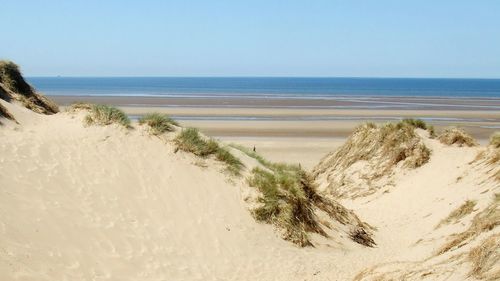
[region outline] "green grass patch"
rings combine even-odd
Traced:
[[[281,233],[284,239],[292,242],[302,247],[311,246],[310,233],[315,233],[327,237],[315,213],[315,209],[321,210],[342,224],[351,224],[355,226],[350,237],[353,241],[366,246],[373,247],[375,243],[363,225],[356,216],[339,204],[318,194],[313,180],[310,175],[298,166],[279,163],[272,163],[265,161],[267,168],[254,168],[248,180],[249,185],[258,189],[262,195],[258,198],[259,206],[251,210],[255,220],[275,225]]]
[[[229,146],[239,150],[244,153],[248,156],[255,159],[256,160],[262,165],[269,168],[270,167],[275,164],[268,161],[263,157],[254,151],[244,146],[236,144],[229,144]]]
[[[232,174],[237,176],[241,175],[241,170],[242,170],[244,166],[242,162],[225,148],[221,147],[219,147],[215,154],[216,155],[216,159],[220,161],[225,163],[226,165],[227,170]]]
[[[242,162],[236,157],[229,152],[226,148],[220,147],[216,141],[212,139],[207,140],[202,137],[197,129],[193,128],[186,128],[181,131],[174,141],[178,148],[184,151],[189,152],[201,157],[207,157],[214,154],[217,160],[225,163],[227,169],[231,174],[236,175],[240,175],[242,170],[244,166]]]
[[[258,200],[261,205],[251,211],[256,221],[266,222],[274,225],[283,233],[283,238],[301,246],[308,246],[312,245],[308,232],[313,232],[326,235],[320,226],[317,220],[312,202],[308,196],[308,191],[303,184],[302,173],[297,167],[283,165],[271,171],[260,168],[253,168],[251,177],[248,179],[249,185],[258,189],[262,195]]]
[[[162,134],[166,132],[173,131],[173,125],[178,126],[178,123],[165,114],[154,113],[150,113],[150,114],[145,115],[139,119],[139,124],[143,125],[144,124],[148,125],[150,133],[154,135],[158,135]]]
[[[118,124],[130,129],[130,120],[124,112],[117,108],[105,105],[91,105],[89,113],[84,120],[87,125],[97,124],[102,126],[114,124]]]
[[[175,142],[178,148],[184,151],[189,152],[201,157],[206,157],[212,154],[216,153],[219,148],[218,144],[213,140],[206,140],[201,137],[198,130],[194,128],[187,128],[182,130],[176,138]]]

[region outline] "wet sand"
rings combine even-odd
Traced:
[[[459,98],[455,99],[441,98],[385,97],[378,98],[358,97],[354,98],[340,97],[336,99],[293,99],[215,98],[104,97],[76,96],[51,96],[55,101],[64,106],[77,101],[105,104],[117,106],[134,118],[150,112],[159,112],[169,114],[183,125],[197,127],[206,134],[216,137],[280,137],[303,138],[346,138],[357,125],[368,121],[378,123],[398,120],[404,118],[421,118],[435,126],[438,131],[446,126],[460,126],[477,138],[484,142],[493,132],[500,130],[500,98]]]

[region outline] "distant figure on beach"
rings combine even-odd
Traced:
[[[254,144],[253,148],[253,152],[256,152],[256,148]]]

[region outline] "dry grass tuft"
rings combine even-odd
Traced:
[[[438,228],[443,225],[448,224],[452,222],[456,222],[467,215],[473,212],[476,205],[476,202],[471,200],[467,200],[460,206],[449,214],[447,218],[443,219],[436,228]]]
[[[105,105],[92,105],[90,108],[89,114],[85,117],[84,122],[88,125],[94,124],[104,126],[113,124],[117,124],[121,125],[126,128],[130,128],[130,120],[126,114],[122,111],[114,107],[109,106]]]
[[[72,103],[68,108],[67,111],[76,112],[74,111],[85,110],[90,111],[92,108],[93,104],[82,102],[74,102],[76,103]]]
[[[419,129],[427,130],[427,125],[424,121],[420,119],[406,118],[407,119],[403,119],[402,122],[403,123],[410,125],[416,128],[421,128]]]
[[[56,114],[59,110],[57,105],[46,97],[36,92],[24,79],[17,65],[10,61],[0,61],[0,82],[3,86],[2,95],[2,99],[13,99],[18,101],[27,108],[35,112],[45,114]]]
[[[467,230],[461,233],[454,235],[452,240],[447,243],[440,248],[437,253],[439,255],[444,253],[454,248],[458,248],[462,246],[472,239],[476,237],[480,234],[492,230],[500,224],[500,194],[495,194],[491,204],[483,210],[474,216],[470,226]]]
[[[418,168],[429,161],[431,152],[416,133],[414,128],[426,127],[422,123],[412,119],[396,123],[390,123],[380,126],[370,123],[359,126],[342,147],[325,157],[314,169],[315,178],[325,177],[333,194],[339,197],[360,196],[369,194],[376,191],[371,185],[379,179],[385,176],[389,176],[397,165],[408,168]],[[360,174],[361,181],[352,178],[354,174]],[[360,164],[365,168],[351,168]]]
[[[429,125],[422,120],[421,119],[417,119],[407,118],[408,119],[403,119],[402,122],[412,126],[415,128],[423,129],[428,131],[430,137],[432,138],[436,137],[435,130],[433,126],[431,125]]]
[[[7,108],[5,108],[1,103],[0,105],[0,117],[3,117],[13,121],[16,121],[13,115],[9,112]]]
[[[258,199],[259,206],[253,209],[252,213],[256,220],[274,225],[281,233],[283,238],[300,246],[313,246],[308,233],[316,233],[323,236],[327,236],[321,225],[320,221],[316,215],[314,210],[321,210],[342,224],[350,224],[354,225],[351,231],[351,239],[360,244],[371,247],[375,245],[368,228],[351,212],[336,202],[328,199],[318,194],[313,179],[304,171],[300,167],[286,164],[271,163],[267,161],[263,161],[265,168],[254,168],[248,180],[249,185],[258,189],[261,195]]]
[[[488,169],[486,173],[490,175],[490,178],[500,182],[500,148],[495,146],[495,141],[493,138],[490,142],[490,146],[485,149],[481,150],[476,156],[474,160],[468,164],[475,164],[476,168],[482,166]]]
[[[466,146],[470,147],[478,145],[477,144],[476,140],[462,129],[454,127],[450,127],[452,128],[447,128],[438,136],[438,140],[442,143],[448,145],[456,145],[460,147]]]
[[[201,157],[207,157],[214,154],[217,160],[225,163],[227,171],[233,175],[237,176],[241,175],[241,171],[244,166],[242,162],[236,157],[229,152],[226,148],[220,147],[216,141],[212,139],[206,140],[200,135],[198,130],[194,128],[186,128],[181,131],[174,141],[177,146],[177,148],[187,152],[189,152]]]
[[[489,144],[495,148],[500,148],[500,132],[495,132],[490,138],[490,142]]]
[[[153,135],[160,135],[166,132],[172,131],[174,130],[173,125],[178,126],[178,123],[165,114],[153,113],[151,113],[144,116],[139,119],[139,124],[145,124],[149,126],[149,132]]]
[[[478,279],[495,280],[500,280],[500,269],[493,270],[494,266],[500,264],[500,234],[496,234],[491,236],[486,239],[478,246],[470,251],[469,256],[469,260],[472,264],[472,269],[470,275]]]
[[[14,63],[10,61],[0,61],[0,82],[6,86],[10,90],[17,93],[24,95],[30,95],[33,91],[31,87],[24,79],[19,69],[19,66]]]

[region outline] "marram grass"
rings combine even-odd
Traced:
[[[84,122],[88,125],[94,124],[104,126],[106,125],[117,124],[121,125],[126,128],[130,128],[130,120],[124,112],[117,108],[105,105],[92,105],[90,108],[89,114],[85,117]]]
[[[139,119],[139,124],[143,125],[144,124],[148,125],[149,126],[149,130],[152,135],[160,135],[166,132],[169,132],[174,130],[173,125],[178,126],[178,123],[165,114],[155,113],[151,113],[146,115],[145,115]]]
[[[215,140],[211,139],[206,140],[200,135],[198,130],[194,128],[186,128],[181,131],[174,141],[178,148],[184,151],[189,152],[201,157],[206,157],[214,155],[217,160],[225,163],[227,171],[228,171],[233,175],[240,175],[242,170],[244,166],[242,162],[236,157],[229,152],[226,148],[220,146]]]

